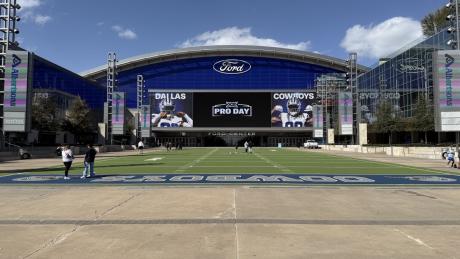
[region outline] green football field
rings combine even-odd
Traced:
[[[122,157],[112,157],[96,160],[95,167],[96,174],[213,174],[336,174],[437,174],[441,171],[406,166],[402,165],[369,161],[337,156],[325,153],[300,151],[293,149],[261,148],[256,148],[253,154],[246,153],[240,148],[236,154],[234,148],[189,148],[182,150],[175,150],[167,152],[166,150],[148,152],[143,155],[138,155],[134,152],[130,155]],[[44,169],[31,171],[40,174],[62,174],[64,169],[60,166]],[[73,164],[70,174],[75,175],[81,174],[83,169],[82,158],[78,158]]]

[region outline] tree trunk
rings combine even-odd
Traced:
[[[427,139],[427,131],[423,132],[425,133],[425,144],[428,144]]]

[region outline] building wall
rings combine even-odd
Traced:
[[[158,63],[124,71],[119,71],[118,78],[118,91],[122,91],[127,93],[127,105],[130,109],[136,107],[136,79],[138,74],[143,74],[147,90],[169,89],[198,90],[206,90],[210,91],[219,90],[233,90],[237,91],[246,90],[263,90],[267,91],[280,89],[287,90],[299,90],[303,91],[313,89],[315,85],[314,81],[320,74],[342,72],[334,69],[323,67],[318,65],[273,58],[230,56],[217,56],[211,57],[194,58]],[[251,68],[248,72],[236,75],[221,74],[213,70],[213,66],[216,62],[227,59],[234,59],[243,60],[251,64]],[[99,84],[106,84],[106,77],[98,79]]]

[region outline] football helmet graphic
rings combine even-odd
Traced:
[[[173,101],[168,98],[161,100],[161,101],[159,105],[160,112],[164,112],[168,114],[173,114],[173,113],[175,110],[175,105]]]
[[[312,112],[313,110],[313,106],[311,105],[307,105],[305,108],[305,112]]]
[[[288,111],[288,112],[291,116],[295,116],[300,113],[301,105],[300,99],[296,97],[293,97],[289,99],[287,103]]]

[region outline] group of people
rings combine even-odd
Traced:
[[[163,144],[167,151],[172,151],[172,149],[174,146],[176,150],[182,150],[183,148],[183,143],[179,141],[180,142],[178,142],[174,144],[171,142],[167,142]]]
[[[85,178],[95,177],[94,169],[94,165],[95,159],[97,152],[94,148],[92,144],[88,144],[84,159],[84,169],[80,178],[84,179]],[[73,153],[69,145],[65,144],[65,145],[60,146],[56,149],[56,153],[58,156],[61,155],[65,170],[64,175],[64,179],[69,180],[70,178],[68,173],[70,169],[75,158]]]

